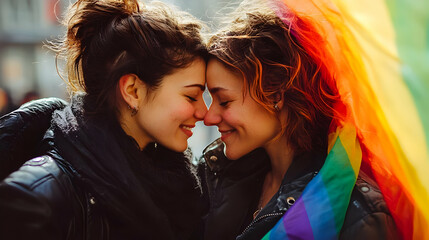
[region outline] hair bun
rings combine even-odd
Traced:
[[[68,13],[65,17],[63,24],[68,28],[67,37],[69,41],[75,40],[79,41],[82,36],[89,36],[93,33],[104,29],[116,19],[124,18],[133,14],[140,12],[140,5],[138,0],[120,0],[122,1],[114,0],[79,0],[68,9]]]
[[[124,2],[125,7],[124,7],[126,11],[128,11],[129,14],[134,14],[132,13],[140,12],[140,4],[138,0],[123,0]]]
[[[94,37],[100,35],[113,24],[119,20],[140,12],[142,6],[138,0],[78,0],[68,8],[67,13],[63,19],[62,24],[67,27],[67,33],[59,48],[58,46],[56,50],[60,55],[67,56],[67,60],[68,64],[78,64],[82,59],[87,49],[91,48]],[[78,90],[83,80],[78,66],[70,68],[67,74],[73,90]]]

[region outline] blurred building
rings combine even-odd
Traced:
[[[51,0],[2,0],[0,3],[0,88],[6,88],[11,94],[12,100],[17,106],[21,103],[23,98],[28,92],[37,91],[40,96],[53,96],[65,98],[65,85],[56,72],[55,59],[54,55],[47,48],[42,47],[47,40],[57,38],[62,34],[62,30],[57,20],[56,16],[60,16],[64,6],[63,1]]]
[[[34,92],[41,97],[59,97],[67,100],[66,85],[57,73],[54,54],[44,46],[49,40],[58,39],[64,32],[58,21],[65,9],[72,0],[0,0],[0,88],[8,91],[14,104],[19,106],[24,100],[27,93]],[[167,3],[172,4],[206,22],[213,32],[217,20],[225,6],[233,6],[238,0],[162,0]],[[219,136],[216,127],[206,127],[200,122],[189,142],[197,158],[206,144]],[[205,93],[205,99],[208,105],[210,104],[209,94]]]

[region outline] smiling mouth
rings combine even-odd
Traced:
[[[194,126],[190,126],[182,125],[180,127],[183,132],[189,137],[191,137],[193,134],[192,130]]]
[[[186,126],[180,126],[184,129],[188,129],[186,130],[192,131],[192,127]]]
[[[230,129],[232,130],[223,131],[225,130],[219,130],[219,131],[221,134],[221,140],[223,141],[227,138],[234,132],[235,132],[235,129]]]

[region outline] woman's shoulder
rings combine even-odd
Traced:
[[[13,236],[30,237],[34,234],[40,234],[49,239],[63,236],[62,232],[66,230],[61,226],[68,226],[72,218],[73,200],[72,185],[69,178],[50,156],[41,156],[28,161],[18,170],[14,172],[4,179],[0,184],[0,227],[1,237]],[[7,236],[2,235],[7,234]]]
[[[4,185],[11,186],[43,195],[47,195],[46,197],[50,196],[49,190],[56,190],[65,186],[69,179],[67,175],[61,169],[57,164],[53,158],[47,155],[34,158],[24,163],[21,168],[11,174],[3,180],[0,184],[2,186]]]
[[[37,147],[51,123],[51,115],[56,110],[64,108],[67,103],[61,99],[55,98],[45,98],[43,99],[35,100],[23,105],[18,109],[0,118],[0,179],[3,179],[12,172],[17,170],[23,163],[29,159],[36,157],[35,153]]]
[[[357,179],[356,184],[353,190],[343,226],[341,231],[340,238],[343,239],[364,239],[368,240],[373,239],[400,239],[393,219],[388,209],[387,205],[379,188],[375,181],[374,181],[367,175],[361,171]]]
[[[51,214],[51,210],[64,208],[66,204],[70,202],[75,192],[75,186],[72,184],[70,176],[63,170],[51,156],[45,155],[34,158],[26,162],[16,171],[12,173],[1,182],[0,183],[0,202],[2,202],[1,207],[5,207],[4,203],[10,200],[10,204],[6,204],[12,206],[16,202],[23,205],[19,207],[27,207],[23,204],[31,202],[36,203],[52,209],[44,213]]]

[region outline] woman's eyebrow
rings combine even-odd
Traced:
[[[197,87],[201,89],[203,92],[205,90],[205,86],[200,84],[190,84],[192,85],[187,85],[184,87],[188,88],[193,87]]]
[[[213,88],[209,88],[209,92],[212,94],[214,94],[220,91],[223,91],[228,90],[222,87],[215,87]]]

